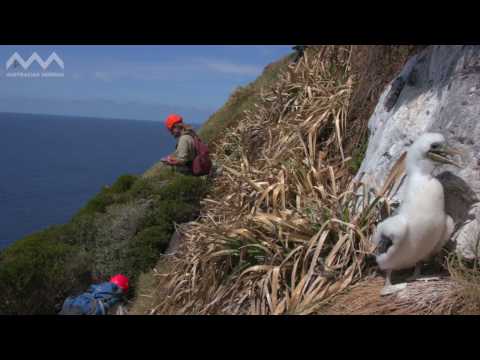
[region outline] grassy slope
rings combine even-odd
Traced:
[[[277,80],[280,70],[285,68],[291,61],[293,55],[289,55],[267,66],[262,73],[256,80],[244,87],[240,87],[235,90],[224,105],[207,120],[199,131],[201,138],[209,144],[211,150],[214,151],[217,141],[221,140],[225,131],[229,128],[235,126],[242,117],[244,112],[253,110],[262,89],[266,89],[270,86]],[[143,314],[150,309],[149,293],[152,291],[155,284],[153,272],[149,271],[140,276],[138,286],[137,296],[130,309],[130,313],[137,314]],[[168,271],[168,266],[161,258],[154,269],[159,272],[164,272]],[[158,164],[156,164],[146,172],[147,175],[154,174]]]

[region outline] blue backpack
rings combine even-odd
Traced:
[[[124,299],[122,289],[115,284],[109,282],[105,282],[97,285],[91,285],[87,291],[87,292],[75,297],[68,297],[64,302],[60,315],[106,315],[109,309],[113,306],[123,301]]]

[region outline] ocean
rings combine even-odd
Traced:
[[[111,184],[122,174],[141,174],[161,158],[174,150],[175,140],[166,130],[161,122],[130,120],[122,120],[43,115],[0,113],[0,249],[29,234],[53,225],[66,223],[93,196],[105,185]]]

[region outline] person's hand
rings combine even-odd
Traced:
[[[166,157],[161,160],[161,161],[170,165],[176,165],[177,163],[176,159],[174,158],[170,155]]]
[[[177,165],[178,163],[178,162],[173,156],[169,156],[168,159],[168,163],[171,165]]]

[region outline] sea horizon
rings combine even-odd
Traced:
[[[111,117],[95,116],[73,115],[65,115],[57,114],[41,113],[19,112],[10,112],[0,111],[0,121],[1,119],[1,115],[29,115],[36,116],[61,117],[71,118],[86,119],[100,119],[104,120],[127,121],[140,121],[144,122],[163,123],[164,119],[160,117],[158,120],[143,119],[135,118],[136,119],[130,118],[121,118]],[[200,122],[189,122],[187,123],[198,127],[203,124]]]

